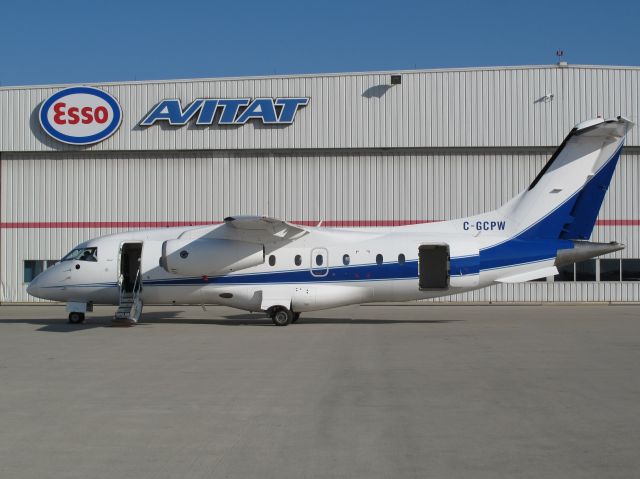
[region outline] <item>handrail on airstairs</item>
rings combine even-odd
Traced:
[[[134,279],[133,294],[133,298],[135,302],[138,298],[142,289],[142,284],[141,271],[142,270],[138,269],[135,280]]]
[[[134,282],[133,287],[131,291],[127,291],[122,287],[120,291],[119,306],[114,319],[115,322],[127,321],[129,323],[134,323],[138,322],[143,306],[141,298],[142,286],[142,277],[140,269],[138,269]],[[121,274],[120,279],[121,285],[123,278]]]

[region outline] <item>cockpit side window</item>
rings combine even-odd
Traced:
[[[97,262],[97,247],[89,247],[87,248],[77,248],[73,250],[63,257],[61,261],[69,261],[73,260],[84,261]]]

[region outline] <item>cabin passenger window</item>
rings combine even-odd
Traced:
[[[276,258],[275,255],[270,255],[269,258],[269,265],[271,266],[275,266],[276,262]]]
[[[343,263],[345,266],[350,264],[350,256],[348,254],[344,254],[343,257]]]
[[[399,254],[398,257],[398,262],[400,265],[404,265],[405,263],[405,255],[403,254]]]
[[[294,262],[296,266],[300,266],[302,262],[301,257],[301,255],[296,255],[294,259]]]
[[[323,255],[319,254],[317,254],[315,259],[317,267],[318,266],[322,266],[324,261]]]
[[[68,261],[72,260],[85,261],[97,262],[97,248],[93,247],[87,248],[77,248],[73,250],[63,257],[61,261]]]
[[[376,262],[378,265],[382,265],[383,263],[383,255],[381,254],[377,254],[376,257]]]

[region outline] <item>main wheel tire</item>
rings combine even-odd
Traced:
[[[274,325],[279,326],[286,326],[290,324],[293,318],[293,313],[289,310],[283,307],[282,308],[278,308],[272,313],[271,318]]]
[[[300,318],[301,313],[299,312],[295,312],[294,314],[293,312],[292,323],[296,323]]]
[[[69,313],[68,318],[69,323],[74,324],[80,324],[84,322],[85,320],[85,315],[84,313],[76,312],[73,312]]]

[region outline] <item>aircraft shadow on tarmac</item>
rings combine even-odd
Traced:
[[[0,324],[28,324],[36,326],[42,326],[36,330],[38,331],[53,332],[72,332],[80,330],[85,330],[94,328],[105,327],[107,324],[100,322],[92,322],[89,320],[83,324],[69,324],[66,318],[54,318],[40,319],[24,318],[22,319],[1,319]]]
[[[184,311],[166,311],[160,312],[143,313],[141,320],[134,327],[143,327],[155,324],[206,324],[224,326],[261,326],[274,327],[270,319],[260,314],[245,314],[229,315],[217,318],[197,318],[179,317]],[[18,319],[1,319],[0,323],[21,323],[41,326],[37,331],[52,332],[74,332],[97,328],[113,327],[111,315],[102,315],[98,316],[88,315],[85,324],[69,324],[65,318],[32,319],[28,318]],[[333,318],[311,317],[304,316],[292,327],[297,327],[306,324],[350,324],[354,325],[415,324],[440,324],[461,321],[461,319],[399,319],[393,320],[389,319],[345,318],[337,317]]]
[[[393,320],[388,319],[346,318],[330,318],[314,317],[302,315],[299,321],[295,323],[295,326],[306,324],[352,324],[356,325],[361,324],[371,324],[375,325],[380,324],[434,324],[454,322],[463,320],[416,319],[406,320],[401,319]],[[214,324],[229,325],[273,325],[270,319],[260,315],[238,314],[240,315],[232,315],[224,316],[225,320],[219,320]],[[260,319],[260,324],[255,321]]]

